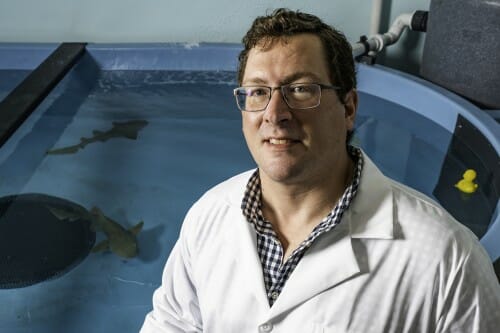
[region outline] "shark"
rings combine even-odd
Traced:
[[[82,207],[78,209],[69,209],[47,206],[50,212],[58,219],[62,221],[74,221],[80,219],[85,219],[91,222],[91,228],[95,231],[100,231],[104,233],[107,238],[96,245],[91,251],[93,253],[105,251],[110,251],[123,258],[132,258],[138,255],[138,247],[137,236],[142,229],[145,222],[141,221],[131,228],[127,229],[104,214],[101,209],[95,206],[88,210]]]
[[[89,144],[96,142],[104,142],[112,138],[125,138],[133,140],[136,140],[138,136],[138,132],[149,123],[145,120],[130,120],[132,121],[120,122],[113,122],[113,127],[107,131],[93,130],[93,136],[89,138],[83,137],[81,138],[79,143],[74,145],[64,147],[50,150],[47,151],[46,154],[74,154],[79,150],[85,148]]]

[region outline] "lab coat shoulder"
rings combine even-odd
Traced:
[[[412,189],[397,183],[394,187],[395,199],[400,201],[399,208],[408,205],[414,206],[412,210],[399,209],[397,216],[404,236],[405,230],[414,243],[420,243],[413,252],[415,256],[426,259],[427,267],[420,271],[422,276],[426,276],[430,278],[422,280],[433,286],[435,307],[435,332],[495,332],[500,324],[500,288],[488,255],[473,232],[462,224],[457,221],[444,209],[431,199]],[[427,273],[432,272],[433,276]]]
[[[400,238],[405,239],[407,244],[411,249],[409,253],[415,261],[426,263],[426,267],[421,267],[414,276],[420,276],[421,281],[433,287],[434,314],[435,332],[494,332],[500,324],[500,289],[488,255],[473,232],[458,221],[435,201],[419,192],[395,181],[390,180],[395,203],[394,210],[395,220]]]
[[[429,331],[442,332],[454,331],[461,332],[488,332],[500,324],[500,290],[488,256],[475,235],[467,228],[456,220],[435,201],[419,192],[384,176],[366,156],[366,162],[357,196],[349,212],[349,222],[354,245],[361,243],[363,251],[359,251],[360,262],[366,263],[366,270],[369,274],[360,276],[360,280],[364,279],[363,288],[366,300],[377,299],[370,294],[376,295],[382,281],[386,296],[377,303],[377,315],[381,315],[385,309],[405,309],[405,312],[388,311],[394,319],[400,316],[401,320],[388,321],[395,325],[392,329],[380,327],[380,331],[416,332],[425,332]],[[359,313],[371,312],[374,305],[368,300],[365,310]]]
[[[429,257],[427,263],[432,263],[427,269],[431,271],[434,267],[434,276],[428,285],[433,285],[435,293],[436,323],[435,332],[495,332],[500,324],[500,287],[496,278],[488,255],[473,232],[455,219],[437,203],[420,193],[401,184],[395,183],[394,187],[395,199],[400,201],[399,207],[408,205],[415,206],[409,212],[402,209],[398,212],[398,222],[415,241],[419,242],[425,237],[424,246],[418,247],[420,251],[415,251],[416,255],[421,255]],[[410,215],[416,211],[417,215]]]

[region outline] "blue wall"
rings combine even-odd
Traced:
[[[44,0],[1,0],[0,5],[0,42],[56,42],[69,41],[102,42],[239,42],[255,17],[277,7],[286,7],[313,13],[345,32],[350,41],[357,41],[360,35],[369,34],[372,6],[372,0],[338,0],[306,2],[302,0],[273,1],[267,0],[186,0],[182,1],[162,0]],[[380,62],[396,68],[415,72],[421,57],[423,34],[415,33],[405,33],[402,40],[382,57]],[[384,0],[381,26],[386,30],[399,14],[419,9],[428,10],[430,0]]]

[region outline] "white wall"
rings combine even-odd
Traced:
[[[360,36],[369,32],[372,0],[332,0],[328,1],[280,0],[111,0],[0,0],[0,42],[61,42],[66,41],[79,42],[223,42],[239,42],[255,17],[277,7],[285,7],[302,10],[319,16],[326,22],[344,31],[350,41],[356,41]],[[400,12],[428,8],[430,0],[385,0],[385,20],[393,20]]]

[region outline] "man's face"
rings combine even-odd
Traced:
[[[348,92],[344,106],[339,99],[335,91],[330,89],[322,89],[320,106],[311,109],[297,110],[290,109],[284,100],[279,90],[275,90],[266,109],[258,112],[242,112],[243,133],[250,151],[260,170],[261,179],[288,184],[305,184],[321,181],[341,170],[341,164],[347,156],[346,147],[346,131],[353,129],[357,100],[356,91]],[[263,85],[273,87],[291,83],[318,83],[330,85],[329,72],[325,59],[322,43],[317,36],[310,34],[300,34],[275,43],[266,50],[258,46],[250,50],[241,86]]]

